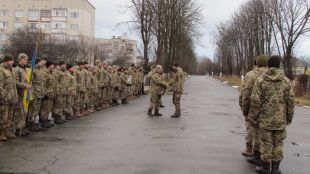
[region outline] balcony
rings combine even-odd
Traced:
[[[52,19],[52,21],[67,22],[67,17],[65,16],[53,16]]]
[[[41,22],[51,22],[52,18],[51,20],[51,17],[41,17]]]
[[[54,33],[66,33],[67,31],[67,29],[65,28],[52,28],[51,32]]]
[[[28,22],[39,22],[40,21],[40,17],[28,17]]]

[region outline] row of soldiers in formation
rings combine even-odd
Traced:
[[[133,65],[129,68],[125,68],[117,66],[109,66],[107,63],[97,60],[94,67],[86,62],[79,62],[74,66],[63,62],[55,63],[38,58],[35,60],[35,66],[32,78],[32,84],[27,83],[26,77],[27,75],[28,57],[25,53],[18,54],[18,64],[14,66],[14,59],[10,56],[4,56],[4,59],[0,66],[0,141],[5,141],[8,139],[13,139],[17,136],[25,136],[30,134],[30,132],[44,131],[56,124],[62,124],[69,120],[88,115],[90,113],[107,108],[107,107],[119,105],[118,99],[123,104],[128,104],[128,97],[132,99],[143,94],[143,84],[144,80],[143,69]],[[25,106],[24,98],[27,90],[32,91],[32,100],[30,100],[28,110]]]
[[[295,102],[293,89],[289,80],[280,69],[281,57],[277,56],[273,56],[270,58],[265,55],[259,55],[256,59],[256,66],[252,71],[248,72],[244,79],[240,88],[240,94],[239,103],[245,118],[246,128],[246,150],[241,154],[247,157],[247,161],[252,164],[257,165],[256,172],[263,174],[281,174],[279,167],[283,157],[283,140],[287,137],[286,126],[291,124],[294,114]]]

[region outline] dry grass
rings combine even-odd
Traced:
[[[310,93],[307,94],[302,97],[298,98],[296,98],[296,104],[298,105],[305,106],[309,106],[310,108]]]
[[[227,83],[231,86],[240,86],[241,84],[241,78],[240,78],[236,76],[227,76],[223,77],[214,77],[217,79],[223,82],[229,82]]]

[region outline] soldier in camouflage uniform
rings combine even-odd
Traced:
[[[170,117],[175,118],[176,118],[180,117],[181,113],[181,108],[180,103],[181,97],[183,93],[183,87],[184,81],[185,79],[183,69],[179,67],[178,63],[174,63],[173,67],[172,67],[174,71],[173,82],[173,103],[175,106],[175,113]]]
[[[33,88],[33,99],[29,104],[29,108],[28,119],[30,123],[30,131],[35,131],[33,132],[42,131],[46,131],[47,129],[41,127],[38,123],[38,118],[41,108],[41,103],[43,98],[45,94],[45,84],[43,70],[44,62],[41,58],[37,58],[36,61],[35,68],[33,74],[33,78],[32,82]]]
[[[258,78],[253,88],[251,99],[251,104],[249,114],[248,116],[250,121],[253,125],[258,125],[260,129],[261,153],[262,162],[261,166],[257,167],[256,172],[264,174],[280,174],[279,165],[283,158],[283,142],[287,135],[286,132],[286,126],[291,124],[293,119],[295,102],[293,89],[289,79],[279,70],[281,59],[279,56],[272,56],[269,60],[268,64],[269,70]]]
[[[109,106],[113,105],[112,99],[113,97],[113,90],[114,82],[112,68],[113,67],[109,66],[108,65],[107,70],[109,80],[108,85],[107,95],[107,99]]]
[[[123,68],[120,68],[120,76],[121,86],[120,95],[122,104],[128,104],[128,86],[132,85],[128,82],[128,72],[126,72],[125,68],[121,67]]]
[[[64,113],[64,106],[66,98],[67,92],[66,85],[67,87],[67,79],[65,74],[67,70],[67,65],[64,61],[60,61],[58,65],[60,67],[56,68],[56,69],[54,73],[56,82],[56,96],[54,101],[53,112],[53,116],[56,124],[61,124],[65,123],[65,121],[62,117]]]
[[[76,77],[76,82],[77,94],[74,100],[74,106],[73,108],[74,114],[76,117],[80,117],[83,115],[84,103],[83,103],[85,96],[86,91],[85,84],[85,77],[83,71],[84,67],[84,63],[82,62],[78,62],[78,67],[77,65],[75,73]]]
[[[112,101],[115,106],[118,105],[119,105],[118,100],[120,95],[121,83],[120,78],[118,72],[118,68],[117,66],[113,66],[113,94]]]
[[[91,67],[90,70],[91,74],[90,75],[91,82],[90,80],[90,86],[91,86],[89,94],[89,104],[90,102],[89,108],[89,112],[91,113],[95,112],[96,96],[98,92],[98,84],[97,75],[97,71],[95,67]]]
[[[96,97],[95,108],[97,111],[102,110],[101,105],[102,107],[102,94],[101,90],[103,87],[103,78],[102,80],[103,73],[102,68],[102,64],[100,60],[96,60],[95,65],[96,65],[95,70],[96,68],[96,72],[97,82],[98,92],[95,97]]]
[[[86,116],[84,115],[89,115],[92,110],[91,107],[91,103],[89,102],[91,102],[89,97],[91,90],[91,79],[90,64],[88,62],[84,62],[84,68],[83,72],[84,70],[85,80],[86,91],[85,100],[85,111],[83,115]]]
[[[108,105],[108,101],[107,96],[108,88],[109,78],[107,70],[106,72],[107,66],[108,66],[106,62],[103,62],[102,65],[102,87],[100,91],[101,92],[102,108],[105,109]]]
[[[255,62],[256,66],[253,70],[247,73],[242,83],[240,88],[239,103],[245,118],[246,132],[246,138],[245,136],[246,144],[246,150],[241,154],[247,157],[252,157],[254,154],[254,157],[247,160],[251,163],[254,164],[258,164],[260,161],[260,153],[259,146],[260,148],[259,137],[259,129],[258,127],[254,127],[249,121],[248,116],[250,107],[251,99],[251,94],[256,80],[259,76],[267,71],[268,59],[269,59],[267,55],[262,54],[257,57],[256,58]]]
[[[18,96],[16,86],[15,78],[16,75],[12,68],[14,63],[13,58],[10,56],[6,56],[4,57],[4,61],[0,66],[0,118],[0,141],[5,141],[8,139],[15,139],[16,137],[15,135],[10,132],[10,127],[12,126],[13,116],[14,106],[18,101]]]
[[[26,80],[27,72],[28,57],[25,53],[20,53],[18,56],[18,64],[14,69],[16,76],[16,83],[18,95],[18,102],[15,107],[14,116],[14,122],[16,131],[15,135],[18,136],[25,136],[30,135],[30,132],[24,129],[26,122],[26,112],[25,114],[23,103],[24,93],[26,89],[30,90],[32,85],[28,85]]]
[[[161,96],[163,95],[163,91],[169,86],[164,82],[164,80],[162,75],[163,69],[161,65],[157,65],[153,74],[151,77],[151,84],[149,94],[151,95],[150,100],[150,104],[149,106],[147,115],[150,116],[162,116],[163,115],[159,113],[160,104],[161,100]],[[155,108],[155,112],[154,115],[152,113],[153,108]]]
[[[77,93],[76,83],[75,68],[74,66],[69,64],[67,67],[68,71],[66,71],[65,76],[66,74],[67,88],[67,94],[65,97],[65,104],[64,111],[66,119],[67,120],[73,120],[74,118],[73,110],[74,102],[74,98],[76,97]]]
[[[54,72],[55,64],[49,61],[46,63],[46,67],[43,72],[44,73],[45,87],[45,95],[43,99],[42,100],[42,106],[40,116],[41,124],[43,128],[50,128],[51,126],[48,120],[49,119],[49,115],[52,114],[53,108],[53,102],[55,98],[56,88],[56,82]]]

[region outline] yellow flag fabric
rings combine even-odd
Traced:
[[[33,100],[32,90],[30,90],[26,89],[24,92],[23,104],[24,110],[27,113],[28,112],[29,104],[30,101]],[[27,70],[27,74],[26,79],[28,85],[31,85],[31,78],[32,72],[32,68],[28,68]]]

